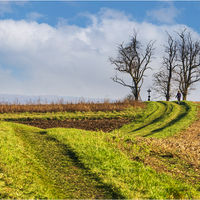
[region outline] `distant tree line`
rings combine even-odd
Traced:
[[[200,40],[193,38],[193,34],[185,29],[176,32],[178,39],[173,38],[166,30],[167,39],[167,43],[163,45],[165,52],[163,56],[163,61],[159,71],[153,74],[153,89],[161,96],[165,97],[166,101],[169,101],[171,97],[175,94],[175,88],[179,88],[182,94],[184,100],[186,100],[187,96],[191,90],[196,89],[194,84],[200,80]],[[137,33],[135,30],[130,42],[126,46],[123,43],[118,46],[118,54],[117,58],[109,58],[110,62],[115,65],[116,75],[110,79],[114,80],[113,81],[130,88],[131,92],[137,102],[139,100],[141,88],[144,81],[145,74],[146,70],[150,69],[149,64],[151,61],[155,52],[154,41],[150,40],[146,47],[145,51],[143,51],[141,43],[137,38],[138,31]],[[122,74],[127,74],[132,78],[129,84],[124,81],[118,74],[119,71]]]

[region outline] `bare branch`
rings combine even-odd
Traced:
[[[178,44],[178,60],[179,64],[178,69],[176,72],[179,76],[178,83],[179,81],[179,88],[181,91],[183,95],[183,99],[186,100],[187,95],[189,91],[189,89],[194,89],[194,88],[193,84],[199,81],[200,81],[200,54],[200,41],[198,40],[194,40],[192,37],[192,33],[190,32],[186,33],[186,29],[182,30],[184,31],[177,32],[177,33],[180,38],[180,40]]]
[[[154,84],[154,90],[158,93],[159,93],[166,98],[167,101],[169,101],[172,94],[174,92],[172,86],[172,80],[175,69],[178,65],[176,62],[177,48],[177,41],[174,40],[170,34],[166,31],[166,32],[168,36],[167,44],[163,45],[165,49],[165,55],[163,58],[163,64],[159,72],[154,74],[153,78]]]
[[[113,81],[118,83],[124,86],[130,87],[131,88],[133,93],[136,100],[138,100],[138,99],[140,95],[140,91],[143,83],[143,79],[146,69],[152,69],[148,66],[151,61],[152,56],[154,53],[155,48],[153,47],[155,42],[156,41],[150,41],[147,45],[145,52],[145,54],[143,55],[141,42],[137,40],[137,36],[138,32],[134,31],[134,34],[129,44],[127,44],[124,48],[123,43],[118,46],[118,56],[116,59],[110,58],[109,59],[111,63],[111,64],[115,65],[115,70],[121,73],[124,73],[129,74],[132,80],[132,85],[126,84],[122,78],[120,78],[116,75],[115,77],[111,78]]]

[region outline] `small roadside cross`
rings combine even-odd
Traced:
[[[150,94],[151,90],[149,89],[147,90],[148,94],[148,101],[150,101]]]

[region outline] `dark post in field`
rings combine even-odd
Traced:
[[[148,101],[150,101],[150,94],[151,90],[149,89],[147,90],[148,94]]]

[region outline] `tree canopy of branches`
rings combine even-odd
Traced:
[[[194,87],[194,83],[198,82],[200,79],[200,41],[196,39],[195,41],[192,37],[192,36],[191,32],[186,33],[186,29],[179,32],[177,32],[177,33],[180,38],[180,40],[178,44],[178,56],[177,54],[178,60],[178,67],[176,71],[177,76],[176,80],[179,84],[179,88],[183,96],[183,100],[186,100],[189,90],[195,89]]]
[[[164,96],[166,99],[166,101],[169,101],[174,91],[173,91],[172,87],[173,73],[175,69],[177,66],[176,60],[177,46],[177,41],[172,38],[173,37],[169,35],[167,31],[166,32],[168,36],[168,40],[167,45],[164,45],[165,51],[165,55],[163,58],[163,64],[158,73],[153,74],[153,83],[154,89],[160,96]]]
[[[124,47],[123,43],[118,46],[118,56],[116,59],[110,58],[109,59],[111,63],[115,65],[115,69],[117,73],[118,72],[123,73],[130,75],[131,79],[131,84],[129,84],[125,83],[123,79],[119,77],[118,76],[116,72],[115,76],[111,78],[113,81],[130,88],[134,96],[136,101],[138,101],[140,94],[141,89],[144,79],[145,74],[144,74],[147,69],[151,68],[148,66],[151,61],[152,56],[154,53],[155,48],[153,46],[155,42],[156,41],[151,41],[147,44],[145,52],[143,54],[141,42],[137,40],[137,34],[135,31],[134,34],[132,38],[131,37],[131,42],[125,46]]]
[[[165,55],[163,58],[163,64],[159,71],[153,75],[154,89],[155,91],[165,97],[168,102],[173,93],[172,82],[174,83],[178,83],[179,90],[180,90],[183,96],[183,100],[186,100],[188,94],[190,90],[194,89],[194,83],[200,81],[200,41],[193,39],[191,32],[186,32],[186,29],[180,30],[180,32],[176,32],[178,36],[178,40],[175,40],[166,32],[168,36],[168,41],[167,45],[164,45],[165,49]]]

